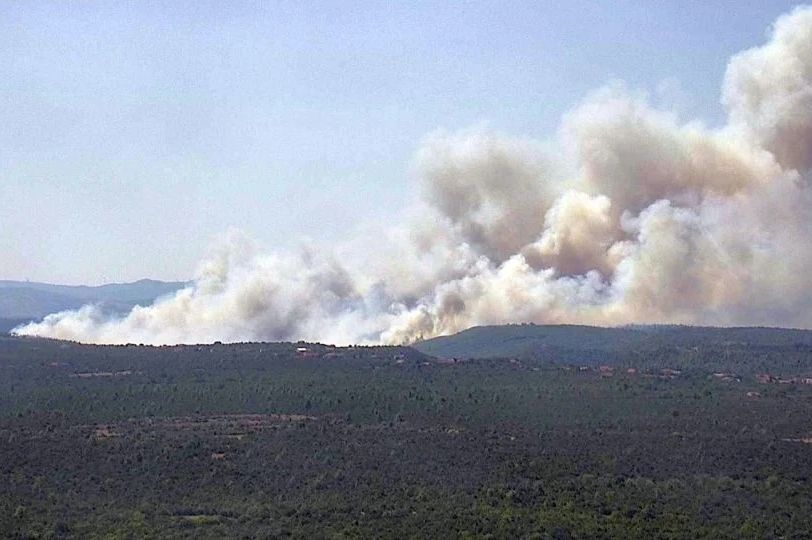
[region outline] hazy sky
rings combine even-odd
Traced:
[[[237,226],[269,248],[294,246],[303,236],[324,242],[346,237],[359,220],[388,221],[413,194],[408,172],[412,155],[422,137],[437,128],[458,129],[482,123],[511,134],[546,139],[554,134],[561,114],[575,105],[588,91],[617,78],[649,91],[654,101],[677,109],[684,118],[700,117],[711,125],[722,122],[719,89],[727,59],[735,52],[763,43],[768,25],[795,3],[758,1],[502,2],[135,2],[0,2],[0,278],[92,283],[150,278],[188,278],[213,237]]]

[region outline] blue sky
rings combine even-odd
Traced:
[[[723,122],[718,89],[730,55],[763,42],[770,23],[794,2],[586,1],[560,2],[84,2],[80,3],[0,2],[0,278],[91,283],[149,278],[188,278],[214,236],[238,226],[270,249],[293,247],[304,236],[323,242],[344,238],[361,221],[390,221],[414,194],[409,178],[410,160],[421,138],[437,128],[456,130],[482,123],[511,134],[546,139],[555,133],[561,114],[576,105],[588,91],[618,78],[677,109],[683,118],[700,118],[712,125]]]

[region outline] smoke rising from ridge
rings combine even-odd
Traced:
[[[109,318],[92,306],[48,316],[43,322],[17,328],[16,333],[99,343],[180,343],[301,339],[338,343],[401,343],[461,330],[474,325],[512,322],[614,324],[642,322],[812,327],[812,186],[812,8],[799,8],[777,19],[767,43],[734,56],[728,64],[721,95],[729,121],[720,129],[709,129],[700,122],[681,122],[676,115],[653,108],[644,97],[617,83],[598,90],[564,116],[555,147],[478,128],[455,133],[437,132],[425,138],[416,155],[421,200],[404,221],[383,235],[351,247],[278,254],[264,254],[238,233],[230,233],[200,268],[191,286],[119,318]]]

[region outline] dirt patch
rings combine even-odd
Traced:
[[[129,376],[135,373],[131,370],[121,370],[123,371],[107,372],[88,372],[76,373],[69,375],[72,378],[80,378],[84,379],[97,378],[107,378]]]
[[[95,428],[93,435],[96,439],[108,439],[118,437],[121,435],[118,432],[114,430],[113,426],[103,425]]]
[[[239,440],[251,434],[282,427],[290,424],[316,420],[315,416],[295,414],[239,414],[229,415],[208,415],[168,417],[128,421],[114,424],[92,425],[78,426],[79,429],[87,430],[89,434],[97,439],[108,439],[120,436],[125,433],[144,432],[142,433],[159,432],[171,434],[176,433],[201,432],[216,436]]]
[[[795,442],[812,445],[812,437],[805,437],[801,438],[787,438],[781,439],[782,441],[789,442]]]
[[[152,420],[152,425],[168,429],[181,430],[212,429],[237,430],[258,430],[282,423],[298,422],[316,420],[314,416],[294,414],[236,414],[230,415],[194,416],[172,417]],[[240,433],[231,433],[235,435]]]

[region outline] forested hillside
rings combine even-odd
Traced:
[[[47,340],[2,338],[0,348],[0,536],[88,538],[127,537],[349,537],[728,538],[809,537],[812,511],[812,384],[812,353],[796,343],[715,360],[715,344],[681,348],[681,354],[619,358],[624,367],[599,367],[521,359],[436,360],[409,348],[375,347],[338,348],[311,344],[249,344],[161,347],[81,345]],[[721,373],[715,367],[726,361],[733,369]]]
[[[722,358],[739,357],[747,359],[774,350],[784,352],[789,349],[806,351],[812,349],[812,331],[776,328],[720,328],[665,325],[659,326],[633,326],[608,328],[572,325],[550,325],[519,324],[513,325],[475,327],[453,335],[440,337],[416,343],[415,348],[429,355],[446,358],[519,358],[538,361],[596,363],[620,363],[632,361],[641,355],[648,357],[666,355],[675,360],[686,360],[685,349],[695,349],[710,354],[703,361],[717,362]]]

